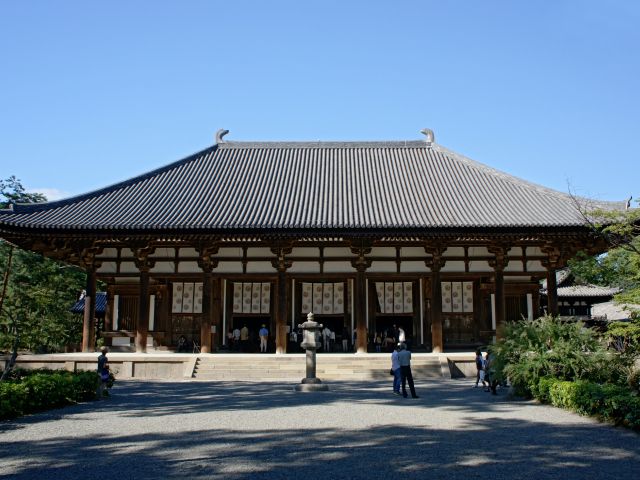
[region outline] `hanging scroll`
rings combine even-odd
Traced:
[[[376,291],[381,313],[393,314],[394,313],[413,313],[413,282],[376,282]]]
[[[233,284],[233,313],[266,314],[270,313],[271,289],[271,284],[266,282],[264,283],[240,283],[238,282]]]
[[[473,313],[473,282],[442,282],[442,312],[465,313]]]
[[[344,314],[345,292],[344,285],[341,281],[340,283],[302,283],[301,313],[305,314],[311,311],[315,314]]]
[[[203,283],[186,283],[179,282],[173,283],[172,294],[172,313],[202,313],[203,293]]]

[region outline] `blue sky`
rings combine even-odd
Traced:
[[[213,144],[216,129],[229,128],[228,140],[392,140],[421,139],[420,128],[433,128],[438,143],[489,166],[552,188],[607,200],[640,197],[638,162],[640,117],[640,1],[558,0],[520,2],[483,0],[433,1],[181,1],[139,1],[131,2],[29,1],[0,3],[0,178],[16,175],[28,189],[47,193],[52,198],[78,194],[124,180],[171,162]]]

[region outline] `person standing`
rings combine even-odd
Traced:
[[[109,367],[107,355],[108,351],[108,347],[101,347],[101,354],[98,358],[97,365],[97,372],[99,376],[100,383],[98,389],[98,399],[102,399],[103,396],[107,396],[108,394],[106,391],[108,380],[109,382]]]
[[[233,331],[233,343],[234,351],[239,351],[240,349],[240,342],[241,332],[240,330],[237,326]]]
[[[475,360],[476,369],[477,373],[474,388],[477,388],[480,381],[482,382],[484,388],[485,385],[484,364],[485,363],[480,350],[477,350]]]
[[[330,341],[331,331],[328,326],[325,326],[323,330],[322,331],[323,344],[323,348],[325,352],[330,352]]]
[[[342,351],[346,353],[349,349],[348,350],[349,338],[349,330],[346,326],[343,328],[342,335]]]
[[[412,397],[413,398],[420,398],[416,393],[413,379],[411,369],[411,352],[407,348],[405,343],[400,343],[400,350],[398,354],[400,366],[401,373],[402,389],[403,397],[406,398],[408,397],[406,389],[406,384],[408,381]]]
[[[248,351],[249,331],[245,323],[240,331],[240,340],[241,348],[242,352],[246,352]]]
[[[259,331],[260,345],[260,352],[262,353],[266,353],[267,351],[268,331],[265,324],[261,324],[263,325]]]
[[[400,395],[401,374],[401,370],[399,358],[399,347],[396,347],[391,355],[391,370],[393,373],[393,394]]]

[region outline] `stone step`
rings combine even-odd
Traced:
[[[208,356],[198,357],[194,370],[193,377],[200,380],[219,381],[254,381],[285,380],[300,381],[306,374],[305,356],[265,356],[257,355],[249,357],[229,355],[230,356]],[[332,356],[327,355],[317,357],[316,375],[323,380],[330,381],[391,380],[389,373],[390,361],[387,355],[370,357]],[[412,371],[414,376],[423,379],[443,378],[443,374],[440,361],[437,357],[418,357],[412,360]]]

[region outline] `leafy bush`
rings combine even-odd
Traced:
[[[625,387],[609,384],[602,385],[591,382],[580,380],[574,382],[561,380],[550,377],[543,377],[532,390],[536,398],[545,403],[550,403],[554,406],[571,410],[583,415],[596,416],[604,420],[635,429],[640,431],[640,397],[634,395]]]
[[[44,370],[30,371],[19,370],[13,373],[9,380],[0,383],[0,419],[12,418],[24,414],[60,407],[78,402],[91,400],[96,398],[96,392],[99,382],[96,372],[91,371],[74,373],[63,371],[48,371]]]
[[[492,348],[496,356],[494,364],[498,378],[504,379],[508,378],[518,393],[528,397],[532,395],[532,389],[544,377],[551,377],[569,381],[582,379],[600,383],[608,382],[626,383],[626,369],[628,362],[619,355],[609,351],[593,331],[585,327],[579,322],[564,322],[549,315],[533,320],[511,323],[506,326],[504,338]]]

